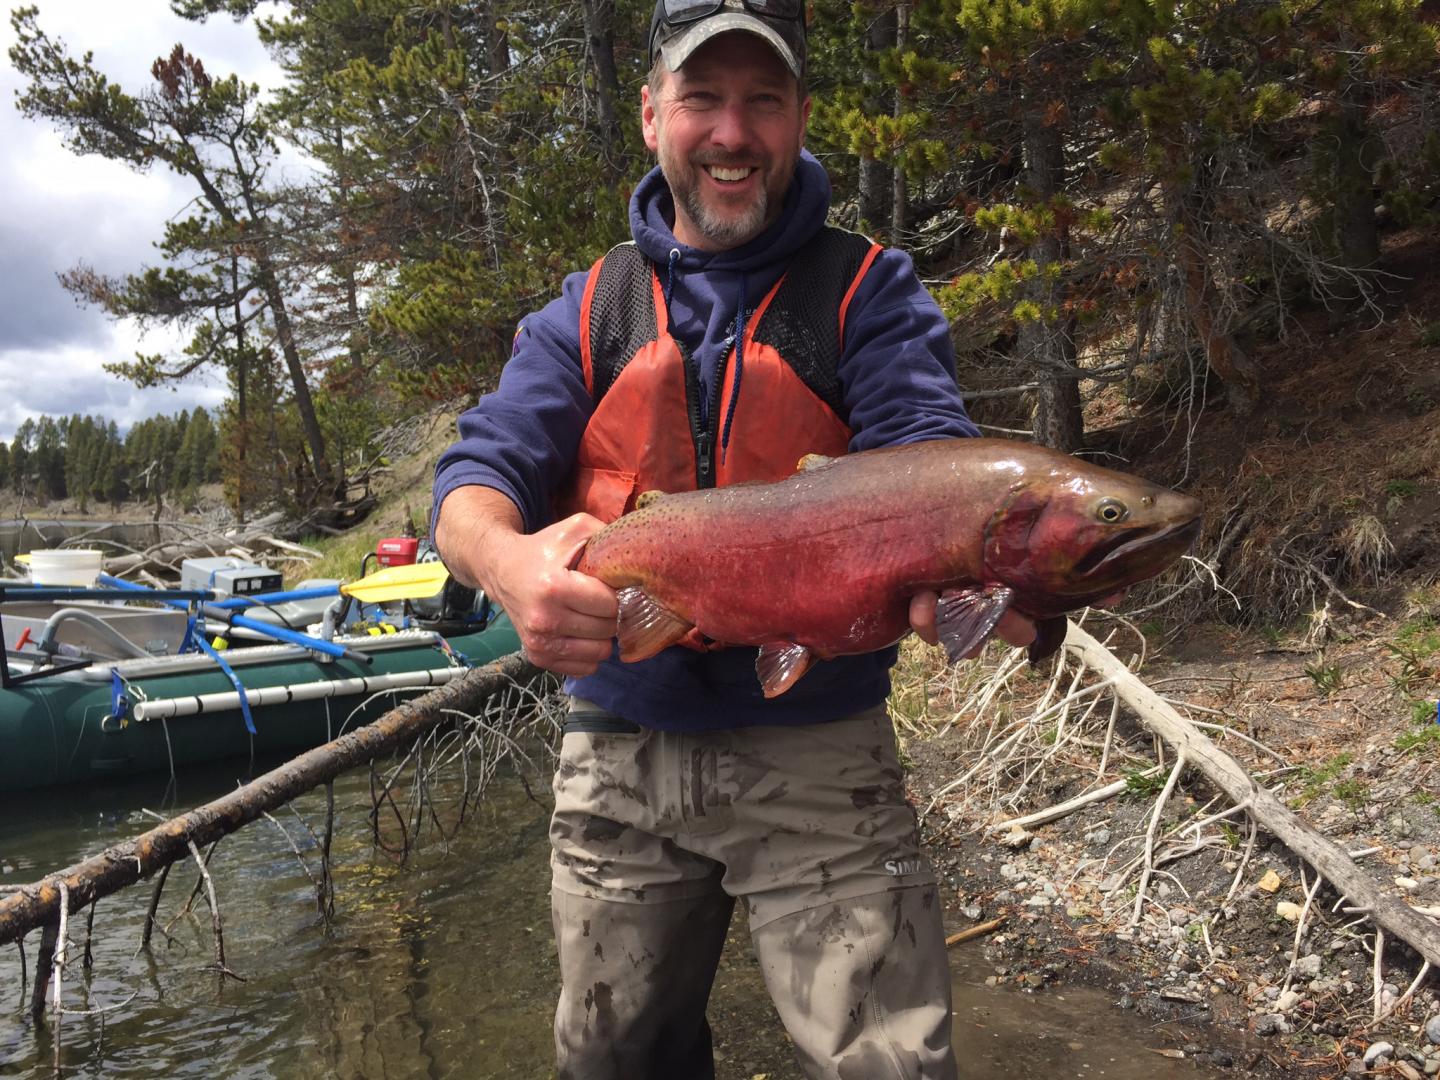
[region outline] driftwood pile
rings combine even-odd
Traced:
[[[157,586],[173,583],[179,576],[181,563],[188,558],[230,556],[265,565],[280,567],[287,562],[305,563],[319,557],[321,553],[284,538],[280,534],[295,534],[296,526],[277,513],[242,524],[213,526],[192,522],[170,521],[138,522],[129,527],[134,531],[153,531],[154,540],[145,547],[136,547],[106,535],[114,530],[113,525],[102,525],[59,541],[56,546],[72,548],[93,547],[105,552],[104,568],[107,573]],[[33,524],[29,526],[44,537],[44,526]]]

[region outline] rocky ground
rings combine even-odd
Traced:
[[[1053,717],[1026,735],[1030,748],[986,773],[985,758],[997,756],[996,729],[984,713],[954,712],[975,701],[975,680],[960,687],[937,666],[918,716],[900,719],[912,788],[957,930],[1004,916],[1005,924],[982,940],[994,980],[1044,996],[1077,981],[1102,986],[1138,1026],[1181,1019],[1190,1035],[1166,1056],[1276,1077],[1440,1075],[1440,977],[1420,975],[1421,957],[1387,933],[1376,986],[1375,927],[1323,882],[1315,892],[1315,872],[1261,829],[1251,842],[1249,820],[1233,809],[1199,771],[1187,771],[1160,811],[1154,871],[1137,910],[1136,895],[1146,834],[1174,753],[1157,775],[1142,775],[1156,760],[1156,739],[1121,708],[1105,775],[1097,778],[1110,702],[1057,734]],[[1440,684],[1440,589],[1413,593],[1408,614],[1329,621],[1321,641],[1260,640],[1216,628],[1197,631],[1139,673],[1192,719],[1226,726],[1256,741],[1216,740],[1318,832],[1342,846],[1380,887],[1440,917],[1440,778],[1435,774],[1440,731],[1433,714]],[[1031,831],[985,828],[1128,776],[1126,792]],[[1050,682],[1042,673],[1021,673],[986,709],[1004,731],[1023,731],[1029,704]],[[909,646],[904,664],[935,664]],[[1019,802],[1005,801],[1021,784],[1028,787]],[[979,779],[952,787],[969,770]]]

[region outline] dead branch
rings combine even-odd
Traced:
[[[192,839],[187,838],[187,845],[200,871],[204,884],[211,913],[212,929],[215,946],[217,970],[222,977],[228,975],[240,981],[244,981],[243,977],[229,969],[225,960],[223,934],[223,922],[215,892],[213,881],[207,866],[208,857],[202,857],[198,847]]]
[[[508,686],[533,679],[539,672],[516,653],[495,663],[474,670],[420,698],[392,709],[374,722],[309,751],[217,800],[177,817],[133,839],[117,844],[86,860],[20,888],[0,902],[0,945],[17,939],[33,927],[57,925],[61,882],[65,884],[71,911],[128,886],[189,854],[189,843],[207,844],[257,819],[262,814],[448,721],[445,709],[476,710],[486,698]]]
[[[1101,677],[1113,680],[1114,688],[1147,727],[1173,745],[1189,765],[1197,768],[1235,803],[1249,802],[1251,816],[1353,901],[1365,907],[1376,926],[1403,939],[1426,959],[1440,964],[1440,929],[1398,898],[1385,894],[1349,857],[1343,849],[1309,827],[1233,759],[1187,721],[1172,706],[1142,682],[1092,636],[1071,621],[1064,646],[1094,668]]]

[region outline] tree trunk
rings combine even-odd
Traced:
[[[1351,271],[1366,271],[1375,268],[1380,256],[1378,228],[1375,217],[1374,171],[1381,149],[1369,123],[1368,92],[1364,85],[1352,80],[1342,94],[1330,121],[1331,138],[1327,140],[1335,155],[1332,168],[1333,189],[1334,239],[1340,263]],[[1342,313],[1354,310],[1364,304],[1368,290],[1357,279],[1342,277],[1335,286]]]
[[[893,197],[893,179],[891,166],[874,158],[862,157],[859,164],[858,189],[858,214],[860,227],[873,233],[881,229],[891,213],[890,207]],[[896,29],[894,8],[872,14],[865,31],[865,49],[873,54],[882,52],[894,46]],[[877,116],[887,110],[878,71],[867,69],[864,79],[867,93],[864,105],[866,115]]]
[[[621,91],[614,53],[615,0],[583,0],[584,19],[588,45],[596,76],[597,108],[604,159],[614,178],[623,175],[627,167],[619,105]]]
[[[338,499],[343,497],[343,478],[335,478],[326,454],[325,442],[309,390],[307,378],[295,339],[284,297],[268,260],[258,261],[260,266],[257,280],[267,299],[289,375],[306,442],[311,454],[312,466],[319,491],[323,496]]]
[[[1258,373],[1253,363],[1227,330],[1222,327],[1216,313],[1219,290],[1212,277],[1208,256],[1208,222],[1202,209],[1209,170],[1201,163],[1182,164],[1179,158],[1183,151],[1173,150],[1167,172],[1171,178],[1189,174],[1195,178],[1187,185],[1171,179],[1164,183],[1164,192],[1169,211],[1175,248],[1173,255],[1181,276],[1186,317],[1198,339],[1210,370],[1225,383],[1229,403],[1239,416],[1249,416],[1258,404],[1260,389]]]
[[[508,71],[510,67],[510,53],[507,34],[499,25],[497,6],[497,0],[486,0],[482,7],[483,33],[489,74],[493,77]]]
[[[1062,311],[1068,287],[1062,278],[1048,276],[1047,268],[1063,262],[1068,253],[1068,224],[1058,220],[1054,228],[1043,232],[1028,247],[1027,256],[1038,265],[1041,272],[1024,286],[1022,296],[1039,306],[1043,316],[1021,322],[1017,336],[1017,352],[1039,383],[1031,428],[1038,443],[1069,453],[1081,448],[1084,432],[1078,379],[1066,370],[1075,367],[1076,350],[1073,319]],[[1062,191],[1064,182],[1064,155],[1062,126],[1058,118],[1050,115],[1045,93],[1028,87],[1023,108],[1024,182],[1036,207],[1047,204]]]
[[[901,244],[908,222],[908,192],[907,179],[903,169],[897,163],[892,169],[891,244],[897,245]],[[903,53],[909,43],[910,4],[902,0],[895,7],[895,42],[897,50]],[[897,86],[893,112],[896,118],[903,117],[905,106],[901,90]]]

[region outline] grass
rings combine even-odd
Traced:
[[[308,537],[301,542],[306,546],[321,552],[320,558],[289,572],[298,580],[302,578],[337,578],[348,581],[354,580],[360,576],[361,563],[365,554],[373,552],[378,538],[374,533],[362,526],[338,536]],[[369,569],[374,569],[373,562]]]
[[[1126,786],[1123,797],[1128,798],[1152,798],[1157,796],[1163,788],[1165,783],[1165,778],[1158,774],[1152,775],[1147,775],[1141,770],[1128,770],[1124,773]]]
[[[1437,707],[1435,700],[1420,699],[1411,702],[1411,730],[1405,732],[1396,738],[1394,745],[1397,750],[1419,756],[1432,755],[1440,750],[1440,723],[1436,723]]]
[[[1316,662],[1305,666],[1304,671],[1313,681],[1318,692],[1326,696],[1342,688],[1344,683],[1344,673],[1339,664],[1325,664],[1317,657]]]
[[[1291,808],[1298,810],[1324,793],[1331,783],[1353,760],[1353,754],[1346,751],[1333,757],[1323,765],[1318,767],[1306,766],[1298,770],[1298,775],[1304,786],[1300,792],[1290,803]]]

